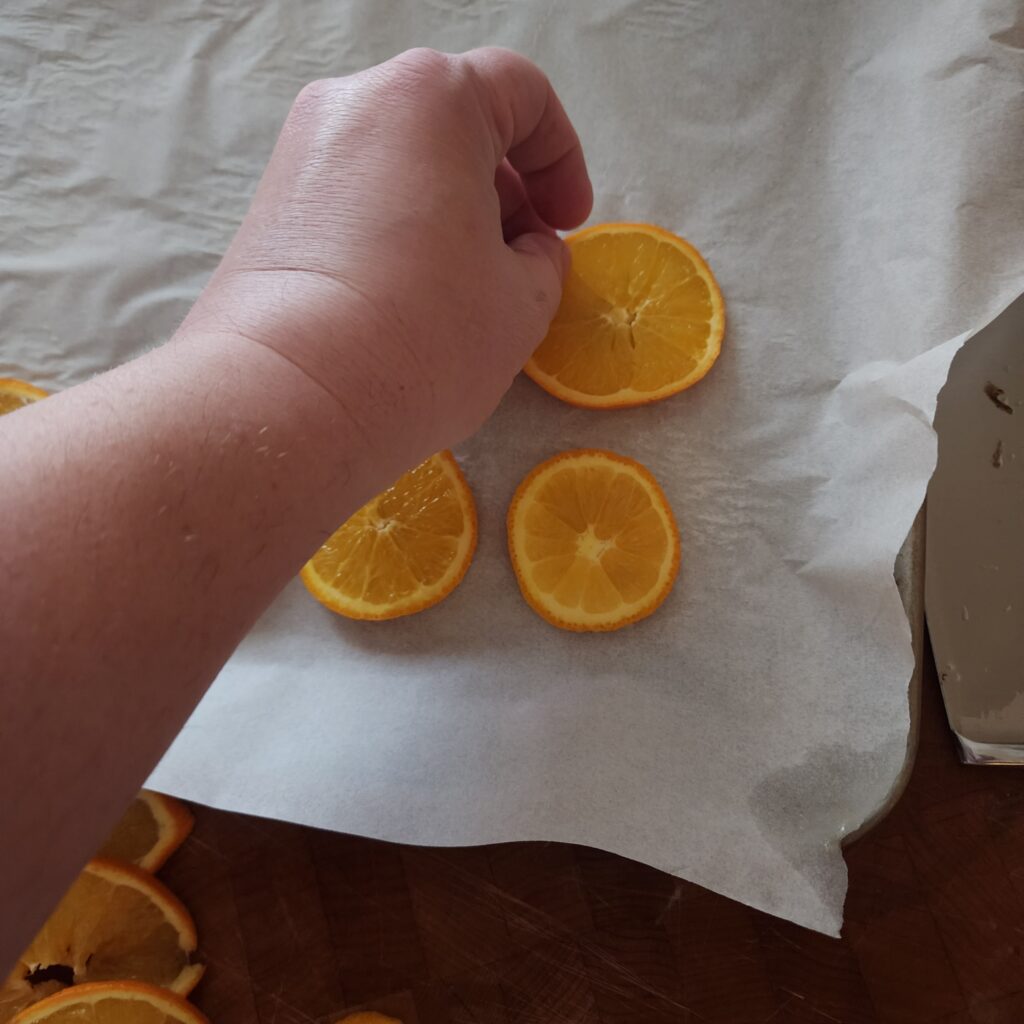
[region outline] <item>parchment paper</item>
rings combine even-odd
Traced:
[[[912,651],[892,577],[893,558],[920,504],[936,451],[930,423],[936,394],[962,338],[986,324],[1024,288],[1024,113],[1021,106],[1022,6],[1007,0],[832,2],[369,0],[365,2],[13,0],[0,23],[0,371],[56,388],[71,385],[169,335],[194,299],[238,223],[293,95],[307,79],[350,72],[417,43],[455,51],[490,42],[521,49],[546,67],[581,130],[598,194],[594,218],[651,220],[683,233],[706,254],[727,299],[730,326],[720,363],[698,389],[648,409],[604,414],[568,409],[521,379],[486,429],[459,453],[480,505],[480,552],[464,584],[442,606],[409,620],[360,626],[331,616],[293,582],[237,652],[150,781],[152,786],[221,807],[396,840],[442,845],[537,838],[592,844],[648,862],[753,905],[832,934],[839,928],[846,876],[837,843],[885,798],[905,758]],[[571,636],[548,627],[520,600],[504,552],[503,510],[518,480],[536,461],[568,446],[602,446],[640,458],[659,477],[678,515],[684,543],[682,579],[660,613],[615,636]]]

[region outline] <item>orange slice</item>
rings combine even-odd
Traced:
[[[384,620],[419,612],[439,602],[459,584],[468,569],[476,547],[477,525],[475,506],[470,490],[451,452],[442,451],[411,471],[353,515],[324,544],[302,570],[301,578],[314,597],[331,610],[353,619]]]
[[[0,415],[14,411],[47,396],[48,392],[27,382],[13,378],[0,378]]]
[[[190,812],[183,804],[169,796],[143,789],[136,797],[100,850],[98,856],[129,862],[151,872],[158,870],[183,842],[191,831],[194,821]]]
[[[188,911],[166,887],[147,872],[130,864],[97,858],[87,865],[26,951],[22,955],[0,990],[0,1022],[7,1022],[17,1012],[66,987],[86,982],[137,980],[159,985],[186,996],[202,976],[203,966],[190,962],[197,943],[195,928]]]
[[[168,990],[149,984],[131,981],[112,981],[79,985],[57,993],[25,1009],[14,1018],[12,1024],[209,1024],[208,1018],[183,998]]]
[[[534,468],[516,489],[507,515],[508,539],[513,567],[524,598],[537,613],[557,627],[577,631],[612,631],[650,615],[667,598],[678,572],[680,556],[679,534],[665,495],[649,471],[634,460],[603,450],[580,450],[562,453]]]
[[[571,404],[591,408],[628,407],[660,400],[693,386],[707,374],[720,352],[725,324],[724,303],[718,285],[701,255],[685,240],[661,228],[644,224],[612,223],[587,228],[566,238],[573,259],[559,308],[546,336],[524,368],[528,376],[554,396]]]

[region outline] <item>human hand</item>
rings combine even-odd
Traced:
[[[434,451],[464,440],[490,414],[543,335],[557,307],[568,256],[554,229],[574,227],[588,215],[593,197],[579,141],[548,81],[528,59],[505,50],[483,49],[456,56],[416,49],[354,76],[311,83],[295,101],[245,220],[216,273],[182,329],[232,334],[275,351],[328,391],[356,424],[374,456],[393,464],[396,474]]]
[[[515,54],[489,50],[448,57],[419,50],[347,79],[316,83],[299,95],[237,237],[174,341],[6,418],[2,427],[3,476],[19,485],[0,489],[0,576],[6,581],[0,631],[5,686],[0,687],[0,817],[5,821],[0,900],[12,927],[0,928],[0,978],[152,769],[231,652],[280,590],[339,523],[411,465],[466,436],[487,416],[543,334],[559,300],[564,252],[552,229],[572,226],[588,215],[591,193],[578,140],[542,73]],[[51,795],[52,815],[38,815],[33,786],[40,781]]]

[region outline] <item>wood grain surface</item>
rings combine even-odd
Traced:
[[[843,940],[830,940],[620,857],[572,845],[530,843],[447,850],[402,847],[196,807],[196,831],[161,874],[194,912],[208,972],[194,996],[214,1024],[330,1024],[356,1008],[379,1009],[409,1024],[663,1024],[688,1022],[848,1024],[934,1022],[945,1024],[1018,1024],[1024,1020],[1024,774],[1015,769],[962,767],[946,724],[932,667],[925,676],[919,748],[908,788],[888,818],[845,851],[851,880]]]

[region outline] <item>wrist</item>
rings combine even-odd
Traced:
[[[198,382],[203,394],[201,419],[191,429],[210,449],[203,458],[227,461],[222,471],[280,510],[281,514],[303,523],[319,536],[332,531],[358,507],[394,480],[365,426],[361,395],[337,395],[271,345],[242,334],[221,329],[202,330],[194,324],[178,331],[163,353],[174,364],[168,376]]]
[[[426,391],[414,356],[414,346],[402,342],[403,329],[396,315],[342,281],[301,271],[227,271],[219,270],[178,331],[181,337],[215,338],[235,360],[244,351],[254,352],[253,372],[269,372],[272,382],[288,381],[298,395],[306,395],[309,385],[328,398],[336,417],[358,441],[365,459],[390,483],[402,472],[433,453],[433,449],[420,451],[425,433],[415,425],[433,422],[429,409],[419,407]]]

